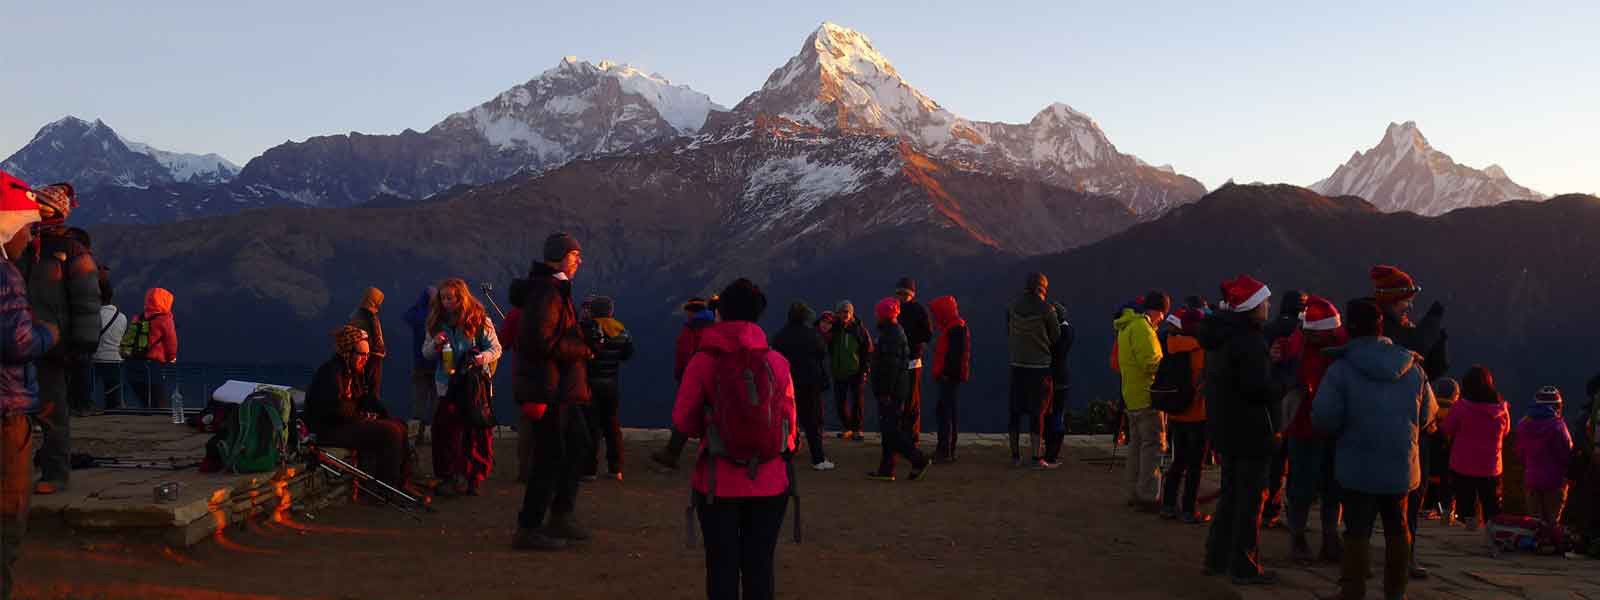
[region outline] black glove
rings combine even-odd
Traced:
[[[1433,317],[1442,318],[1445,313],[1445,308],[1439,301],[1434,301],[1430,306],[1426,314],[1429,317]]]

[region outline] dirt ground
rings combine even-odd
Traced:
[[[82,536],[54,526],[31,531],[19,569],[20,598],[301,599],[649,598],[655,600],[704,597],[703,552],[684,548],[687,475],[663,475],[642,467],[647,452],[659,443],[631,443],[627,480],[586,483],[580,501],[580,519],[595,531],[595,540],[569,551],[550,554],[515,552],[509,546],[523,489],[512,482],[514,441],[497,443],[500,462],[483,496],[438,501],[439,513],[417,522],[386,508],[345,504],[293,517],[290,522],[229,529],[222,538],[175,551],[152,541]],[[959,464],[936,466],[926,482],[873,483],[863,477],[877,460],[877,445],[830,441],[829,457],[842,466],[831,473],[801,472],[805,544],[789,544],[791,511],[778,552],[778,591],[781,598],[1309,598],[1332,591],[1333,567],[1293,571],[1285,562],[1288,537],[1279,530],[1262,532],[1267,564],[1292,576],[1273,589],[1237,590],[1221,579],[1201,576],[1199,565],[1206,526],[1185,526],[1123,507],[1122,469],[1109,470],[1102,450],[1076,449],[1057,471],[1039,472],[1009,468],[1004,448],[967,447]],[[1411,598],[1533,597],[1509,592],[1516,583],[1478,586],[1438,583],[1412,586]]]

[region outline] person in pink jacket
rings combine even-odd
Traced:
[[[1549,525],[1558,525],[1565,504],[1567,489],[1566,475],[1571,458],[1573,442],[1566,423],[1562,417],[1563,398],[1560,390],[1553,386],[1546,386],[1537,393],[1535,407],[1519,422],[1516,432],[1516,449],[1524,464],[1524,485],[1529,511]]]
[[[775,551],[791,490],[788,460],[796,448],[796,402],[788,361],[778,351],[769,351],[767,335],[756,323],[765,307],[766,298],[754,283],[742,278],[721,292],[718,316],[722,320],[706,329],[698,351],[688,363],[672,412],[675,430],[701,441],[692,480],[693,511],[697,513],[705,548],[707,596],[712,599],[773,599],[775,592]],[[783,441],[784,456],[761,464],[753,470],[712,455],[706,439],[706,406],[712,401],[719,359],[723,356],[745,350],[763,351],[780,395],[777,408],[787,436]]]
[[[1496,389],[1492,373],[1484,366],[1472,366],[1462,381],[1463,402],[1458,402],[1445,419],[1441,431],[1454,439],[1449,460],[1452,477],[1456,485],[1458,509],[1469,530],[1476,530],[1478,525],[1474,500],[1482,503],[1482,520],[1486,522],[1501,513],[1500,503],[1503,441],[1510,430],[1509,414],[1506,402]]]

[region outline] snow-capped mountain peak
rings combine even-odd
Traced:
[[[1362,197],[1384,211],[1408,211],[1433,217],[1459,208],[1489,205],[1516,199],[1545,199],[1543,194],[1517,184],[1496,164],[1479,171],[1457,163],[1447,154],[1432,147],[1415,122],[1407,121],[1402,123],[1390,123],[1378,145],[1364,152],[1357,151],[1329,177],[1310,185],[1311,189],[1327,196],[1352,195]]]
[[[170,171],[175,181],[197,183],[221,183],[231,180],[238,174],[240,167],[216,153],[200,154],[173,152],[153,147],[148,144],[132,141],[119,135],[117,137],[132,151],[148,155],[157,160]]]

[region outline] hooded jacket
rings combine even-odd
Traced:
[[[1306,400],[1313,400],[1327,371],[1335,361],[1335,354],[1328,351],[1348,343],[1349,339],[1344,329],[1341,327],[1335,330],[1335,342],[1331,344],[1311,343],[1303,331],[1297,331],[1289,338],[1288,353],[1298,357],[1297,382]],[[1312,401],[1303,400],[1297,408],[1294,415],[1289,415],[1290,423],[1285,432],[1286,436],[1293,439],[1318,439],[1322,437],[1311,422]]]
[[[1126,309],[1113,323],[1117,332],[1118,362],[1122,385],[1122,395],[1128,411],[1141,411],[1150,408],[1151,400],[1149,388],[1153,384],[1158,367],[1163,355],[1162,346],[1148,316],[1144,313]]]
[[[1552,407],[1537,404],[1530,413],[1519,422],[1516,432],[1516,451],[1521,458],[1524,466],[1524,487],[1536,491],[1549,491],[1561,489],[1565,484],[1567,470],[1572,457],[1573,441],[1567,424]]]
[[[970,333],[965,320],[960,316],[957,300],[952,296],[943,296],[934,300],[929,304],[934,325],[939,333],[936,341],[932,369],[934,380],[948,380],[960,383],[970,380]]]
[[[1449,465],[1451,470],[1470,477],[1499,477],[1503,470],[1502,456],[1504,439],[1510,429],[1509,412],[1505,402],[1477,402],[1463,398],[1453,406],[1442,425],[1441,431],[1452,438],[1451,453]]]
[[[1205,396],[1207,400],[1207,431],[1214,448],[1225,456],[1244,458],[1265,458],[1276,452],[1280,439],[1274,421],[1289,382],[1281,380],[1275,374],[1261,326],[1244,313],[1219,312],[1201,322],[1197,336],[1205,352]]]
[[[1055,308],[1060,329],[1060,335],[1052,348],[1051,369],[1054,386],[1058,394],[1071,388],[1070,370],[1067,361],[1075,341],[1075,327],[1069,322],[1066,307],[1057,302],[1051,305]],[[1061,408],[1066,409],[1064,397],[1058,396],[1056,401],[1061,402]]]
[[[1336,360],[1328,369],[1312,402],[1312,421],[1317,430],[1336,436],[1335,478],[1344,488],[1370,494],[1403,494],[1417,488],[1421,482],[1419,435],[1435,419],[1436,403],[1418,356],[1382,337],[1363,337],[1330,351]]]
[[[362,303],[352,314],[349,324],[357,327],[368,333],[371,357],[376,359],[380,359],[386,356],[386,347],[379,312],[384,299],[384,294],[376,288],[367,288]]]
[[[1047,369],[1051,367],[1052,348],[1061,335],[1060,322],[1053,308],[1035,293],[1024,293],[1011,304],[1007,313],[1009,364],[1014,367]]]
[[[41,323],[35,320],[28,302],[24,280],[9,260],[0,260],[0,337],[5,343],[0,346],[0,417],[34,413],[38,409],[37,382],[32,362],[40,358],[57,343],[56,337]]]
[[[675,355],[674,378],[675,382],[681,382],[687,367],[693,356],[698,349],[705,331],[709,327],[715,322],[715,314],[709,310],[704,310],[694,315],[686,321],[675,342]]]
[[[871,361],[876,349],[874,341],[860,318],[852,318],[848,324],[840,324],[836,319],[834,327],[825,339],[828,343],[831,371],[836,381],[843,382],[866,376],[872,370]],[[855,348],[852,354],[848,349],[847,336],[855,341]]]
[[[591,397],[587,379],[587,362],[593,355],[580,330],[572,298],[571,281],[556,278],[557,272],[544,263],[535,263],[530,271],[528,296],[523,304],[521,330],[518,334],[514,386],[518,404],[587,405]]]
[[[413,369],[420,372],[432,373],[435,368],[435,361],[427,359],[422,352],[422,345],[428,337],[426,330],[426,323],[430,308],[430,297],[436,289],[430,286],[422,291],[420,296],[404,314],[404,320],[412,331]]]
[[[88,248],[68,235],[64,226],[45,226],[39,233],[35,244],[29,245],[16,262],[27,283],[28,296],[35,318],[56,324],[61,332],[62,342],[45,356],[44,360],[61,360],[71,356],[93,354],[99,345],[100,317],[99,270]]]
[[[925,354],[926,345],[933,340],[935,327],[928,308],[915,301],[901,302],[899,321],[906,334],[912,360],[920,360]]]
[[[634,342],[621,321],[611,317],[597,317],[585,323],[582,328],[590,338],[590,344],[595,350],[595,355],[588,365],[588,376],[591,381],[617,381],[622,363],[631,359],[635,351]]]
[[[792,379],[797,386],[808,386],[818,389],[828,385],[830,376],[827,365],[827,349],[821,334],[803,318],[796,320],[791,318],[782,330],[772,338],[771,347],[783,355],[789,364]]]
[[[1195,391],[1195,396],[1188,409],[1181,413],[1169,415],[1171,421],[1183,423],[1196,423],[1206,421],[1206,403],[1204,389],[1205,352],[1201,348],[1198,339],[1175,330],[1166,340],[1167,355],[1189,354],[1192,380]]]
[[[879,323],[879,337],[877,349],[872,355],[871,383],[874,394],[878,400],[880,407],[891,407],[903,408],[911,398],[911,371],[905,368],[911,357],[903,328],[897,322],[888,321]],[[880,413],[886,409],[880,408]]]
[[[149,351],[145,359],[159,363],[169,363],[176,362],[178,354],[178,338],[175,327],[175,321],[172,312],[174,297],[171,292],[163,288],[152,288],[146,295],[143,317],[150,325]]]
[[[690,437],[702,439],[692,480],[693,489],[703,494],[708,493],[707,476],[710,469],[716,469],[716,497],[770,497],[785,493],[789,486],[786,461],[780,459],[769,461],[759,466],[753,479],[749,477],[749,470],[726,460],[715,460],[707,450],[706,429],[706,406],[715,383],[717,353],[733,353],[745,349],[768,349],[766,335],[754,322],[724,322],[707,327],[700,344],[708,352],[699,352],[692,356],[676,395],[673,411],[674,429]],[[792,452],[796,447],[796,409],[794,388],[789,362],[778,352],[769,352],[766,356],[782,395],[779,408],[780,417],[788,422],[790,435],[784,446]]]

